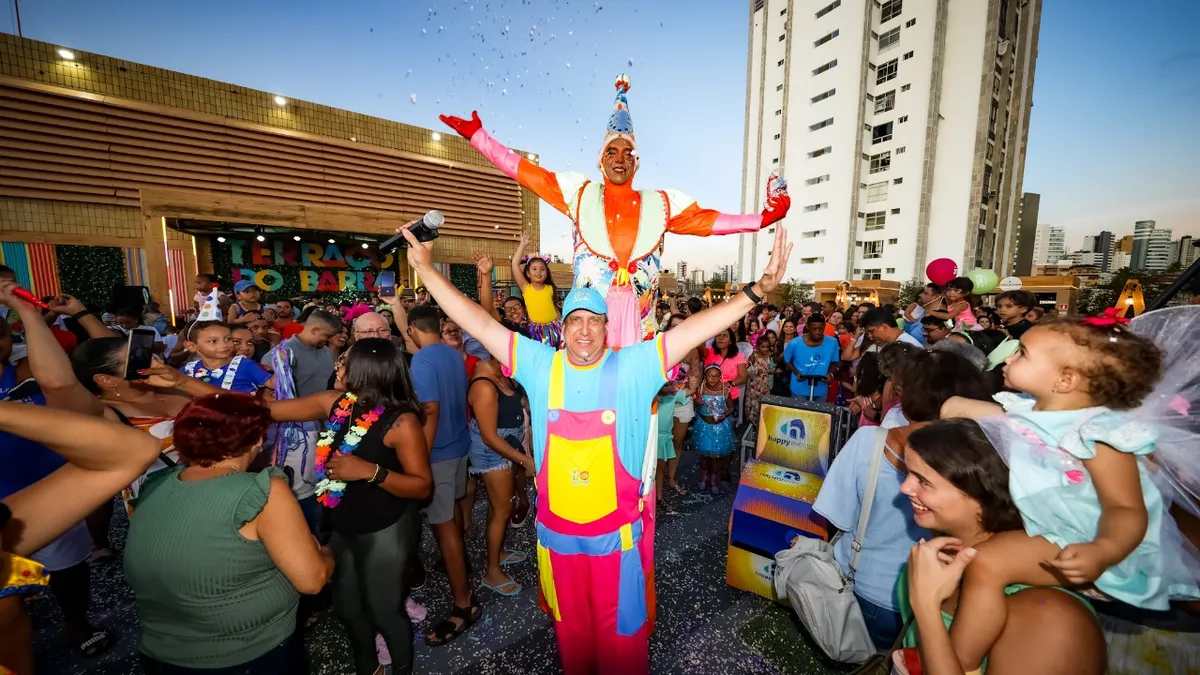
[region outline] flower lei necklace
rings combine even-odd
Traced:
[[[336,435],[351,417],[353,405],[357,402],[357,396],[347,393],[338,403],[329,419],[327,428],[319,436],[316,448],[315,471],[318,482],[315,489],[319,503],[330,508],[337,507],[346,486],[345,482],[331,479],[326,476],[326,465],[333,453],[332,443]],[[341,444],[337,450],[339,454],[351,454],[370,428],[379,418],[385,409],[380,405],[359,417],[352,428],[347,430]]]

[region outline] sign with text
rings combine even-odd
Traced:
[[[381,254],[372,248],[363,248],[361,244],[344,244],[286,241],[278,240],[265,242],[229,239],[226,243],[230,250],[232,267],[228,274],[234,283],[244,279],[252,280],[263,291],[276,291],[293,288],[303,293],[342,291],[371,291],[375,289],[377,273],[394,265],[394,257],[391,253]]]
[[[806,410],[763,403],[761,407],[755,457],[760,460],[824,478],[830,462],[832,417],[828,413],[812,410]]]

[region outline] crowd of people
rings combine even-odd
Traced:
[[[962,673],[988,665],[997,672],[1137,672],[1153,663],[1178,673],[1200,670],[1194,570],[1185,566],[1198,521],[1160,491],[1136,457],[1154,451],[1155,431],[1127,415],[1154,394],[1163,371],[1179,364],[1117,317],[1072,321],[1042,311],[1026,291],[1002,292],[984,309],[965,279],[927,287],[909,307],[807,303],[780,308],[763,298],[779,282],[782,234],[767,273],[743,294],[710,309],[698,298],[672,297],[656,306],[657,338],[615,351],[606,347],[606,305],[598,293],[579,287],[560,302],[540,256],[513,259],[522,294],[494,301],[491,257],[478,255],[479,302],[460,294],[428,264],[428,247],[413,245],[410,260],[431,288],[343,307],[261,296],[258,287],[240,281],[224,296],[208,274],[196,278],[195,314],[165,326],[157,306],[96,315],[69,295],[45,299],[45,310],[19,296],[13,271],[0,267],[0,390],[6,590],[0,597],[0,663],[17,673],[33,672],[30,631],[21,596],[48,587],[62,610],[70,645],[86,657],[104,653],[111,636],[88,620],[89,566],[115,558],[107,539],[115,506],[130,515],[121,563],[137,603],[141,665],[146,673],[304,673],[301,631],[313,612],[312,596],[328,592],[350,639],[357,673],[412,672],[414,622],[426,613],[408,594],[427,581],[416,547],[427,522],[445,567],[453,609],[427,632],[430,646],[444,645],[470,629],[483,613],[477,590],[511,598],[524,590],[505,569],[536,563],[541,604],[554,618],[564,670],[585,673],[596,663],[647,670],[645,643],[653,626],[653,513],[689,491],[677,479],[679,458],[689,449],[699,454],[699,489],[717,494],[733,487],[735,445],[742,430],[756,425],[760,400],[771,394],[848,406],[859,427],[834,458],[813,509],[838,531],[853,532],[864,502],[872,504],[864,539],[838,538],[833,553],[849,576],[872,643],[882,651],[902,642],[896,664],[906,672]],[[487,565],[480,590],[468,586],[464,540],[479,487],[486,493]],[[157,358],[141,372],[130,372],[126,333],[153,329]],[[537,552],[506,548],[506,532],[533,519],[539,524]],[[610,550],[594,522],[626,522]],[[884,455],[876,481],[866,480],[875,453]],[[544,469],[550,463],[570,465],[569,479]],[[852,545],[862,558],[850,570]]]

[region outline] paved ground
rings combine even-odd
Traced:
[[[692,494],[675,501],[677,515],[661,514],[656,545],[656,573],[659,604],[657,630],[650,643],[654,674],[727,674],[809,675],[845,672],[819,654],[797,625],[791,611],[724,584],[726,529],[733,495]],[[510,532],[508,546],[531,554],[529,561],[510,569],[525,589],[517,597],[505,598],[482,589],[478,594],[484,605],[484,618],[468,633],[446,646],[435,649],[424,646],[423,633],[448,610],[449,598],[445,577],[431,567],[429,584],[414,596],[429,607],[429,619],[417,627],[416,672],[461,675],[551,674],[560,672],[551,623],[537,607],[532,526]],[[84,660],[65,647],[54,600],[44,598],[34,601],[39,675],[122,675],[142,672],[136,663],[137,620],[131,592],[125,584],[119,562],[94,569],[93,621],[113,631],[117,643],[99,659]],[[306,637],[315,675],[352,675],[348,645],[339,623],[326,610]],[[481,490],[468,543],[474,582],[478,584],[485,556],[482,535],[485,497]],[[686,454],[680,476],[690,488],[695,479],[694,453]],[[426,531],[422,556],[427,563],[436,559],[432,537]],[[114,547],[122,548],[124,522],[114,526]]]

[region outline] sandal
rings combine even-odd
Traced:
[[[512,565],[521,563],[527,560],[527,554],[523,552],[509,549],[506,549],[504,558],[500,561],[499,565],[502,566]]]
[[[485,582],[482,583],[482,586],[502,596],[511,597],[518,595],[523,589],[522,585],[511,578],[504,582],[494,586]],[[501,590],[506,588],[510,590]]]
[[[85,640],[80,643],[76,646],[77,651],[85,657],[92,658],[99,656],[108,650],[110,646],[110,637],[107,631],[98,630]]]
[[[672,481],[668,483],[668,487],[672,489],[680,496],[686,496],[688,493],[687,489],[685,488],[676,481]]]
[[[471,627],[482,616],[482,608],[472,600],[472,606],[464,608],[455,606],[451,611],[448,617],[435,625],[426,637],[426,644],[431,647],[442,646],[452,641]]]

